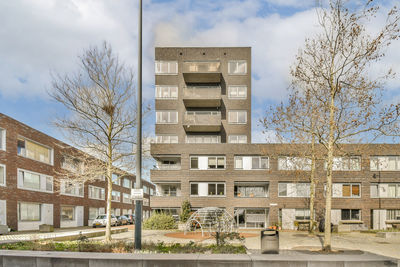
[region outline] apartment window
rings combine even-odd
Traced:
[[[310,210],[308,209],[295,209],[295,220],[310,220]]]
[[[156,138],[156,143],[178,143],[178,136],[176,135],[157,135]]]
[[[199,194],[198,191],[198,184],[192,183],[190,189],[191,187],[190,195],[195,196],[197,196]]]
[[[229,86],[228,89],[228,98],[231,99],[246,99],[247,97],[247,86]]]
[[[61,221],[71,221],[75,220],[75,215],[74,217],[75,211],[75,207],[69,206],[61,206]]]
[[[126,188],[131,188],[131,180],[127,178],[124,178],[123,181],[123,185],[122,186]]]
[[[309,197],[310,195],[310,184],[308,183],[278,183],[278,196],[281,197]]]
[[[121,179],[119,179],[119,175],[114,173],[112,175],[112,183],[116,185],[119,185],[120,187],[121,183]]]
[[[88,193],[88,197],[91,199],[105,200],[105,189],[103,188],[90,185],[88,187],[89,192]]]
[[[400,184],[390,183],[391,184],[386,183],[382,183],[378,184],[379,183],[375,183],[370,185],[370,197],[373,198],[400,198]]]
[[[230,124],[246,124],[247,122],[247,111],[239,110],[237,111],[229,111],[228,119]]]
[[[191,183],[190,186],[191,192],[191,196],[225,196],[225,183],[203,182],[205,183]]]
[[[342,187],[342,196],[345,197],[360,197],[360,184],[343,184]]]
[[[361,213],[359,209],[342,209],[341,212],[341,220],[361,220]]]
[[[18,155],[26,157],[35,160],[43,162],[48,164],[52,164],[52,149],[49,148],[40,144],[25,139],[19,138],[17,143],[17,147]]]
[[[355,157],[334,157],[333,160],[333,171],[360,171],[361,169],[361,157],[357,156]],[[325,169],[327,168],[327,164],[325,161]]]
[[[390,210],[386,210],[386,220],[400,220],[400,209],[388,209]]]
[[[311,170],[311,159],[302,157],[279,157],[278,160],[278,170],[307,170],[307,171]]]
[[[131,204],[132,202],[130,194],[124,193],[123,194],[123,203]]]
[[[1,128],[0,129],[0,150],[4,150],[5,152],[6,148],[6,130]]]
[[[199,169],[199,158],[195,156],[191,156],[193,157],[190,157],[190,169]]]
[[[101,210],[104,208],[89,207],[89,220],[93,220],[97,218],[98,215],[102,214]]]
[[[41,204],[35,203],[27,203],[22,202],[18,203],[18,208],[19,220],[22,221],[40,221],[41,219]]]
[[[208,186],[208,195],[211,196],[217,195],[220,196],[224,196],[225,194],[225,184],[209,183]]]
[[[176,61],[156,61],[155,64],[155,74],[170,74],[174,75],[178,74],[178,62]]]
[[[61,180],[60,193],[66,195],[83,197],[84,195],[84,187],[83,183],[67,181],[68,180]]]
[[[177,99],[178,97],[178,87],[176,86],[161,86],[157,85],[156,88],[156,99]]]
[[[205,143],[209,144],[220,143],[220,136],[216,135],[187,135],[186,138],[186,143],[194,143],[198,144]]]
[[[253,198],[260,197],[267,197],[268,195],[269,184],[267,183],[257,183],[255,182],[251,183],[239,182],[234,184],[234,196],[237,197]]]
[[[121,193],[117,191],[112,191],[112,201],[119,202],[121,201]]]
[[[154,189],[152,188],[150,188],[150,195],[153,196],[154,194]]]
[[[53,190],[53,177],[49,176],[24,170],[18,170],[19,177],[18,182],[18,188],[30,190],[40,191],[47,192],[52,192]]]
[[[228,143],[247,143],[247,136],[245,135],[229,135],[228,138]]]
[[[399,171],[400,169],[400,156],[373,156],[371,157],[370,158],[370,170],[373,171]]]
[[[208,157],[208,169],[224,169],[225,167],[225,157],[221,157],[223,156],[219,157]]]
[[[268,157],[252,156],[235,156],[234,159],[235,169],[247,170],[268,169],[269,165],[269,161]]]
[[[228,72],[230,75],[235,74],[246,74],[247,72],[247,61],[245,60],[233,60],[228,62]]]
[[[175,185],[162,185],[162,188],[163,196],[177,196],[177,186]]]
[[[176,111],[156,111],[156,123],[161,124],[174,124],[178,123],[178,112]]]
[[[5,180],[6,174],[6,169],[5,165],[0,165],[0,186],[5,186],[6,184],[6,178]]]

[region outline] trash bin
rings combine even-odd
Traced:
[[[279,231],[277,230],[270,229],[266,229],[261,231],[261,253],[264,254],[279,254]]]

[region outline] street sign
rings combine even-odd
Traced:
[[[143,189],[131,189],[131,199],[134,200],[143,200]]]

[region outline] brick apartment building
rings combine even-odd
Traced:
[[[92,221],[97,215],[106,213],[106,204],[107,188],[105,179],[88,184],[71,183],[58,179],[57,174],[68,162],[64,160],[66,144],[9,117],[0,113],[0,224],[6,225],[15,230],[37,230],[41,224],[49,224],[55,227],[65,227],[90,226]],[[113,186],[113,193],[112,207],[114,215],[131,214],[134,210],[134,205],[130,199],[131,189],[134,183],[135,176],[127,176],[120,179],[115,179]],[[147,218],[150,214],[150,193],[153,193],[154,185],[144,180],[143,181],[145,196],[143,211],[143,216]]]
[[[226,209],[234,218],[240,228],[261,228],[279,223],[285,229],[295,229],[298,224],[309,220],[308,198],[310,191],[309,177],[310,161],[302,152],[310,148],[306,145],[262,144],[251,144],[251,49],[246,47],[221,48],[202,48],[171,47],[155,49],[156,124],[155,128],[156,143],[151,145],[151,153],[157,163],[157,168],[151,171],[151,180],[156,186],[156,194],[151,197],[151,209],[168,211],[178,215],[182,201],[189,200],[194,210],[203,207],[221,207]],[[382,144],[344,146],[345,155],[337,155],[334,160],[332,219],[333,224],[346,223],[353,229],[369,228],[384,229],[400,222],[400,145]],[[324,160],[317,160],[317,177],[320,181],[316,188],[316,216],[321,219],[324,208],[324,183],[326,175]]]

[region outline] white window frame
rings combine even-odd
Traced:
[[[225,170],[226,168],[226,156],[207,156],[207,170]],[[209,162],[210,158],[215,158],[216,162],[215,168],[209,168]],[[217,168],[218,164],[218,158],[224,158],[224,168]]]
[[[310,171],[311,169],[311,159],[306,157],[293,157],[283,156],[279,156],[278,159],[278,170],[283,171]],[[294,162],[297,160],[302,160],[310,162],[308,163],[310,164],[306,166],[301,168],[297,168],[296,165],[298,163]],[[289,160],[293,162],[293,168],[282,168],[281,163],[280,165],[281,160],[285,160],[285,166],[289,166],[288,163]]]
[[[124,179],[123,177],[122,186],[122,187],[126,188],[131,189],[132,183],[131,179],[125,177]],[[125,181],[128,181],[129,185],[127,186],[125,186]]]
[[[341,186],[341,191],[342,195],[340,196],[334,196],[333,187],[332,188],[332,198],[348,198],[346,199],[353,198],[361,198],[362,192],[362,188],[361,183],[333,183],[332,185],[336,184],[340,184]],[[343,196],[343,186],[346,185],[350,185],[350,196]],[[352,188],[354,185],[358,185],[359,187],[359,196],[352,196]],[[326,183],[324,186],[324,195],[326,198]]]
[[[72,222],[76,220],[76,216],[75,211],[76,213],[76,208],[75,206],[67,205],[60,205],[60,223],[61,221],[66,222]],[[62,208],[72,208],[73,213],[72,211],[73,216],[72,219],[70,219],[66,220],[62,218]]]
[[[400,156],[398,155],[375,155],[370,157],[370,171],[400,171]],[[395,158],[395,164],[396,166],[394,170],[392,170],[382,169],[381,166],[377,165],[374,168],[373,165],[373,161],[379,161],[380,156],[382,159],[383,157],[388,159],[389,161],[389,158]]]
[[[234,157],[234,169],[237,170],[269,170],[269,157],[267,156],[261,156],[243,155],[237,155],[235,156]],[[259,168],[253,169],[253,165],[251,165],[251,169],[244,169],[243,166],[243,159],[244,157],[251,158],[251,162],[253,159],[254,158],[259,158]],[[266,159],[267,161],[267,167],[265,168],[261,168],[261,165],[262,159]],[[242,163],[242,167],[240,168],[239,169],[236,165],[236,160],[239,160],[241,157]]]
[[[221,143],[221,136],[219,135],[186,135],[186,143],[191,144],[217,144]],[[204,140],[205,138],[216,139],[217,142],[204,142]],[[196,142],[189,142],[190,137],[195,139],[194,141]],[[201,138],[202,142],[197,142],[197,138]]]
[[[64,192],[61,191],[61,187],[60,190],[60,195],[64,195],[68,196],[84,198],[84,183],[82,182],[72,182],[61,178],[60,183],[64,183]],[[66,192],[67,184],[67,183],[71,183],[74,191],[78,191],[78,194],[74,194],[68,193]],[[79,194],[79,190],[80,186],[82,189],[82,195]]]
[[[231,75],[247,75],[247,60],[229,60],[228,63],[228,74]],[[245,64],[245,72],[243,73],[236,73],[232,71],[234,70],[231,70],[231,63],[236,63],[237,66],[236,67],[238,70],[238,65],[239,63],[243,63],[244,62]]]
[[[245,85],[232,85],[228,86],[228,99],[235,100],[243,100],[247,99],[247,86]],[[240,88],[244,88],[244,92],[245,92],[244,96],[239,96],[239,90]],[[236,92],[236,96],[231,96],[231,90],[235,90]]]
[[[296,187],[299,184],[308,184],[310,188],[309,190],[311,190],[311,187],[309,182],[302,182],[298,183],[288,182],[278,182],[278,197],[287,198],[309,198],[310,196],[311,195],[305,196],[300,196],[299,197],[297,187],[296,190],[296,195],[294,196],[288,196],[288,184],[294,184]],[[281,184],[285,184],[286,186],[286,196],[283,196],[279,195],[279,185]]]
[[[179,122],[178,111],[174,110],[157,110],[156,113],[156,124],[178,124]],[[168,112],[168,118],[167,122],[159,122],[158,119],[159,115],[158,115],[159,113],[161,117],[162,116],[161,112],[162,113],[164,112]],[[171,122],[171,114],[172,112],[176,113],[176,122]]]
[[[165,60],[156,60],[155,63],[155,74],[158,75],[177,75],[179,71],[178,61],[174,61],[170,60],[171,61]],[[168,71],[166,72],[161,72],[162,67],[157,64],[166,64],[164,63],[168,64]],[[176,64],[176,72],[171,72],[171,64]]]
[[[175,144],[179,143],[178,135],[164,134],[160,134],[156,135],[156,143],[159,144]],[[171,142],[172,138],[176,139],[176,142]],[[164,143],[164,139],[166,139],[165,141]]]
[[[265,195],[263,196],[252,196],[254,197],[248,196],[239,196],[236,194],[235,196],[235,188],[234,191],[234,198],[251,198],[249,199],[256,198],[267,198],[269,197],[269,193],[270,183],[267,181],[253,182],[255,181],[250,182],[240,181],[235,181],[234,184],[234,188],[237,187],[264,187],[265,193],[264,191]]]
[[[179,87],[175,85],[156,85],[155,88],[155,99],[162,100],[174,100],[178,99],[179,95]],[[169,97],[163,97],[162,94],[162,88],[167,88]],[[171,89],[175,89],[176,91],[176,96],[172,96],[171,91]]]
[[[18,221],[21,222],[40,222],[42,218],[42,203],[30,202],[21,201],[17,203]],[[39,219],[37,220],[22,220],[21,217],[21,213],[20,204],[32,204],[39,205]]]
[[[90,199],[101,200],[105,200],[105,188],[100,187],[91,185],[89,185],[88,188],[88,198]],[[100,198],[97,198],[91,195],[91,188],[100,190]],[[104,191],[104,198],[101,198],[101,194],[102,196],[101,192]]]
[[[341,214],[340,218],[340,221],[362,221],[362,209],[360,208],[361,209],[354,208],[350,208],[348,209],[340,209],[340,213],[341,211],[340,216]],[[346,220],[342,218],[342,211],[344,210],[350,210],[350,219]],[[359,212],[359,218],[357,219],[351,219],[352,215],[351,217],[352,210],[358,210]]]
[[[4,177],[3,183],[0,183],[0,186],[4,186],[5,188],[6,184],[6,172],[7,174],[6,169],[6,165],[2,164],[0,164],[0,167],[3,167],[3,179]]]
[[[217,197],[221,198],[226,197],[226,183],[224,182],[190,182],[189,187],[189,191],[190,197]],[[191,192],[191,188],[192,184],[197,184],[198,187],[199,183],[206,183],[207,185],[207,194],[206,196],[192,195]],[[211,184],[215,185],[216,192],[217,194],[217,189],[218,185],[223,184],[224,186],[224,194],[222,195],[209,195],[208,192],[208,186]],[[198,192],[200,191],[198,190],[197,190]]]
[[[247,110],[229,110],[228,113],[228,123],[231,124],[237,124],[242,125],[247,124]],[[245,122],[239,122],[239,113],[240,113],[243,112],[245,113]],[[231,113],[234,113],[232,112],[236,113],[236,122],[232,122],[230,119],[231,117]]]
[[[341,157],[334,157],[333,160],[333,171],[361,171],[362,163],[362,161],[361,156],[345,156]],[[341,168],[337,168],[336,164],[335,166],[335,161],[340,161],[338,160],[344,161],[348,161],[348,163],[349,169]],[[350,161],[353,159],[356,159],[356,157],[359,161],[358,169],[350,169],[351,167]],[[327,168],[327,163],[325,160],[325,171]],[[342,162],[342,166],[343,168],[343,164]]]
[[[0,150],[6,151],[6,129],[2,128],[0,128]]]
[[[17,168],[17,188],[19,189],[31,191],[47,193],[52,194],[54,191],[54,180],[53,176],[48,175],[31,171],[29,170]],[[19,183],[20,179],[19,178],[21,170],[23,172],[28,172],[37,175],[39,175],[39,184],[41,187],[42,181],[42,179],[45,179],[50,178],[52,183],[52,190],[50,191],[39,189],[35,189],[27,188],[22,185]]]
[[[26,143],[25,146],[25,152],[20,154],[19,152],[18,154],[18,143],[17,146],[17,155],[19,156],[33,160],[37,162],[39,162],[53,166],[54,164],[54,150],[53,148],[35,141],[30,139],[23,136],[18,136],[17,139],[18,140],[28,141],[36,144],[46,148],[50,150],[49,155],[50,163],[38,160],[31,158],[26,155]]]
[[[121,192],[113,190],[112,191],[112,198],[111,196],[112,200],[110,201],[115,202],[119,202],[117,203],[121,202]],[[118,196],[119,198],[119,200],[114,200],[113,198],[113,194],[114,192],[119,193],[116,195],[120,195]]]
[[[132,202],[130,194],[126,193],[123,193],[122,196],[122,202],[126,204],[132,204]],[[125,201],[126,197],[128,200],[129,201]]]
[[[247,135],[229,135],[228,138],[228,143],[237,144],[246,144],[247,142]],[[241,137],[245,137],[245,138],[244,142],[239,142],[239,141]],[[237,140],[234,142],[232,141]]]

